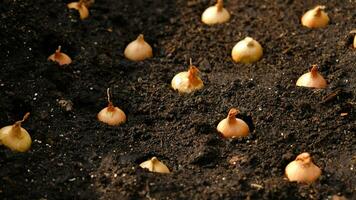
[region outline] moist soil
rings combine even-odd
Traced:
[[[31,135],[33,142],[31,150],[25,153],[14,152],[0,146],[0,199],[207,199],[331,199],[335,195],[355,199],[355,158],[356,51],[351,47],[352,37],[349,32],[356,27],[356,1],[295,1],[291,0],[229,1],[224,3],[233,16],[228,23],[209,27],[201,23],[200,17],[205,8],[214,4],[213,0],[192,0],[188,1],[146,0],[97,1],[90,9],[90,18],[81,22],[77,11],[67,9],[66,4],[71,1],[21,0],[3,0],[0,4],[0,49],[0,127],[9,125],[18,120],[27,112],[31,113],[30,118],[22,125]],[[288,182],[284,174],[285,166],[302,152],[310,152],[315,163],[322,169],[322,175],[315,183],[307,185]],[[181,95],[171,89],[170,82],[176,73],[187,70],[190,58],[200,70],[205,87],[193,94]],[[241,109],[240,117],[250,125],[251,136],[234,140],[222,138],[216,130],[217,123],[227,116],[228,110],[233,107]],[[232,61],[230,53],[233,46],[246,36],[251,36],[260,42],[264,49],[263,59],[254,64],[237,64]],[[126,45],[141,33],[145,34],[146,41],[152,45],[155,57],[141,62],[131,62],[124,58],[123,52]],[[128,121],[121,126],[113,127],[98,122],[95,115],[107,105],[106,90],[111,87],[113,103],[126,112]],[[304,12],[318,4],[326,5],[326,11],[331,18],[328,28],[312,30],[301,26],[300,18]],[[322,90],[296,87],[295,83],[299,76],[307,72],[312,64],[318,64],[320,72],[330,84]],[[169,174],[156,174],[140,168],[139,164],[155,155],[173,172]],[[63,68],[47,59],[59,45],[73,59],[73,63]],[[74,104],[66,108],[60,105],[60,99]]]

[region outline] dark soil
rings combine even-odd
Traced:
[[[6,126],[21,118],[27,112],[31,112],[30,119],[22,125],[31,133],[33,142],[31,150],[26,153],[16,153],[0,146],[0,199],[207,199],[331,199],[333,195],[345,196],[349,199],[355,199],[356,131],[355,109],[356,99],[356,51],[352,49],[350,31],[356,27],[356,4],[355,0],[327,1],[266,0],[262,1],[227,1],[226,6],[233,16],[228,23],[215,26],[205,26],[200,21],[200,17],[205,8],[214,4],[214,0],[119,0],[98,1],[90,8],[91,15],[89,19],[81,21],[77,12],[66,8],[68,1],[54,0],[1,0],[0,5],[0,57],[0,127]],[[315,162],[322,170],[322,176],[314,184],[306,185],[288,182],[284,176],[284,169],[298,154],[306,151],[311,154]],[[242,112],[241,116],[255,129],[248,138],[233,140],[222,139],[216,131],[217,123],[225,117],[230,107],[238,107]],[[199,67],[205,88],[191,95],[180,95],[170,88],[170,81],[176,73],[187,69],[189,58]],[[232,47],[247,35],[259,40],[264,49],[263,59],[251,65],[233,63],[230,54]],[[114,104],[126,111],[128,122],[118,127],[110,127],[97,121],[96,114],[107,105],[106,90],[109,86],[112,90]],[[138,63],[127,61],[123,55],[125,46],[143,32],[147,41],[154,47],[154,58]],[[330,25],[324,29],[311,30],[301,26],[300,18],[304,12],[318,4],[324,4],[331,19]],[[308,70],[312,64],[317,64],[330,85],[324,91],[295,87],[296,79]],[[167,165],[173,173],[167,174],[155,174],[142,169],[137,165],[155,155]],[[70,55],[75,62],[64,68],[46,59],[61,44],[62,50]],[[58,105],[61,99],[73,101],[73,111],[66,111]]]

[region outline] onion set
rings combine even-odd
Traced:
[[[322,89],[327,87],[327,83],[323,76],[318,72],[318,67],[317,65],[313,65],[310,71],[310,72],[304,74],[297,80],[296,85],[302,87],[307,87],[319,89]]]
[[[321,172],[320,168],[313,163],[310,154],[306,152],[304,152],[296,157],[296,159],[287,165],[285,169],[285,173],[289,181],[293,182],[306,183],[310,184],[311,183],[315,181],[320,177],[321,173]]]
[[[57,50],[53,54],[48,57],[48,60],[55,62],[57,62],[60,66],[65,65],[69,65],[72,61],[72,59],[66,54],[62,52],[61,51],[61,46],[59,46]]]
[[[98,120],[102,122],[112,126],[116,126],[126,122],[126,116],[124,112],[119,108],[114,106],[111,100],[110,99],[110,90],[108,87],[107,92],[108,106],[102,109],[97,115]]]
[[[247,123],[242,120],[238,118],[236,118],[236,115],[239,114],[240,111],[234,108],[233,108],[231,109],[230,109],[228,114],[227,117],[220,122],[217,127],[217,131],[221,133],[223,137],[228,138],[232,138],[243,137],[248,136],[250,131],[248,126]]]
[[[233,60],[238,63],[240,62],[243,63],[253,63],[257,61],[261,58],[263,54],[263,50],[262,47],[259,42],[250,37],[246,37],[245,39],[238,42],[233,48],[231,53],[232,57]]]
[[[180,93],[191,93],[197,90],[198,90],[202,89],[204,85],[202,80],[201,79],[198,75],[199,71],[197,67],[192,64],[192,60],[190,58],[190,63],[189,70],[185,72],[181,72],[175,75],[171,82],[171,85],[173,89],[178,91]]]
[[[124,51],[124,54],[126,58],[132,61],[141,61],[152,57],[153,55],[152,51],[152,47],[144,40],[144,36],[145,35],[141,34],[137,37],[137,39],[128,44]]]
[[[26,113],[23,118],[22,120],[16,122],[12,125],[6,126],[0,129],[0,144],[4,145],[5,146],[14,151],[23,152],[25,152],[29,150],[31,146],[32,142],[31,138],[29,134],[25,129],[21,127],[21,124],[29,117],[30,113]]]
[[[148,160],[141,163],[140,166],[142,168],[147,169],[151,172],[162,173],[170,173],[170,171],[166,165],[158,160],[156,157],[152,157],[152,158]]]
[[[302,25],[307,27],[310,28],[323,28],[327,26],[329,22],[329,18],[327,14],[327,13],[324,12],[325,6],[321,6],[319,5],[314,8],[308,11],[303,15],[301,19]]]
[[[226,22],[230,19],[230,15],[228,11],[223,7],[223,0],[217,0],[217,2],[215,5],[208,8],[204,11],[201,18],[202,22],[208,25],[219,24]]]

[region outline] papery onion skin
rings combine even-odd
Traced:
[[[313,65],[310,71],[310,72],[304,74],[297,80],[296,85],[302,87],[306,87],[318,89],[323,89],[327,87],[327,83],[323,76],[318,72],[318,68],[317,65]]]
[[[231,109],[230,110],[228,116],[219,123],[217,127],[218,132],[221,133],[223,137],[228,138],[234,138],[245,137],[249,135],[250,131],[248,126],[247,123],[242,120],[238,118],[236,118],[236,116],[240,111],[234,108],[233,108]]]
[[[117,126],[126,122],[126,116],[125,114],[120,108],[112,106],[108,106],[100,111],[97,116],[98,120],[109,125],[113,126]]]
[[[50,60],[54,62],[57,62],[60,66],[67,65],[71,64],[72,60],[68,55],[62,52],[61,51],[61,46],[59,46],[57,50],[56,50],[54,54],[50,55],[48,58],[48,60]]]
[[[316,6],[315,8],[308,11],[303,15],[301,19],[302,25],[307,27],[310,28],[324,28],[328,25],[330,20],[327,14],[323,11],[325,8],[325,6]]]
[[[300,183],[305,183],[309,184],[314,182],[320,177],[321,173],[321,172],[320,168],[315,165],[312,161],[310,156],[309,153],[305,152],[297,156],[297,158],[286,166],[285,173],[289,181],[294,182],[294,181]]]
[[[256,62],[261,59],[261,58],[263,54],[263,49],[259,42],[250,37],[246,37],[245,39],[238,42],[233,48],[231,54],[233,61],[239,63],[243,63],[247,64]]]
[[[201,18],[202,22],[208,25],[221,24],[227,22],[230,18],[230,14],[223,6],[223,0],[218,0],[216,5],[208,8],[204,11]]]
[[[126,114],[119,108],[114,106],[111,100],[110,88],[107,89],[107,94],[108,106],[101,110],[97,115],[97,119],[102,122],[112,126],[117,126],[121,124],[126,122]]]
[[[145,35],[141,34],[137,37],[137,39],[128,44],[126,48],[125,49],[124,54],[126,58],[132,61],[142,61],[149,58],[153,57],[153,52],[152,47],[144,40],[144,36]]]
[[[181,72],[175,75],[172,80],[171,83],[172,88],[180,93],[191,93],[198,90],[202,89],[204,86],[203,82],[199,76],[198,75],[199,71],[197,67],[193,66],[191,62],[190,65],[189,70],[185,72]]]
[[[89,17],[89,11],[86,3],[84,2],[86,1],[80,0],[81,1],[77,2],[68,3],[67,6],[69,9],[73,9],[78,10],[78,11],[80,15],[80,19],[83,20]]]
[[[141,168],[147,169],[151,172],[162,173],[170,173],[170,171],[168,167],[157,159],[156,157],[152,157],[151,159],[143,162],[140,165]]]
[[[32,140],[29,134],[25,129],[21,127],[21,123],[25,121],[28,117],[30,113],[26,113],[23,119],[20,121],[15,122],[15,124],[8,126],[6,126],[0,129],[0,143],[14,151],[23,152],[25,152],[29,150],[31,146],[32,142]]]

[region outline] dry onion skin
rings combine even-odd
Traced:
[[[322,28],[326,27],[329,23],[329,18],[327,14],[327,13],[324,12],[325,6],[321,6],[319,5],[314,8],[308,11],[303,15],[301,19],[302,25],[307,27],[310,28]]]
[[[304,152],[296,157],[296,159],[287,165],[285,169],[285,173],[289,181],[293,182],[304,183],[310,184],[317,180],[320,176],[321,175],[321,171],[319,167],[315,165],[312,161],[310,154],[306,152]]]
[[[22,120],[16,122],[12,125],[6,126],[0,129],[0,144],[4,145],[5,146],[14,151],[23,152],[25,152],[29,150],[31,146],[32,142],[31,138],[29,134],[25,129],[21,127],[21,124],[28,118],[30,113],[26,113]]]
[[[152,47],[144,40],[144,36],[145,35],[141,34],[137,37],[137,39],[128,44],[126,48],[125,49],[124,54],[126,58],[132,61],[141,61],[152,57],[153,55]]]
[[[318,72],[318,67],[317,65],[313,65],[310,71],[310,72],[304,74],[297,80],[296,85],[302,87],[307,87],[319,89],[322,89],[327,87],[327,83],[323,76]]]
[[[78,10],[78,11],[80,15],[80,19],[83,20],[89,17],[89,12],[88,8],[94,3],[94,0],[80,0],[77,2],[72,2],[67,4],[67,6],[69,9],[73,9]]]
[[[170,173],[170,171],[166,165],[158,160],[156,157],[152,157],[151,159],[143,162],[140,165],[141,168],[147,169],[151,172],[162,173]]]
[[[250,37],[246,37],[245,39],[240,41],[233,47],[231,55],[233,60],[238,63],[253,63],[257,61],[261,58],[263,54],[263,50],[262,47],[259,42]]]
[[[114,106],[111,100],[110,99],[110,89],[108,88],[107,90],[108,106],[101,110],[97,115],[98,120],[109,125],[113,126],[117,126],[121,124],[126,122],[126,116],[124,112],[119,108]]]
[[[208,8],[204,11],[201,18],[202,22],[208,25],[219,24],[226,22],[230,19],[230,14],[223,6],[223,0],[217,0],[217,2],[215,5]]]
[[[175,75],[171,82],[171,84],[172,88],[182,94],[183,93],[191,93],[198,90],[202,89],[204,85],[202,80],[201,79],[198,75],[199,71],[197,67],[192,64],[192,60],[190,58],[190,63],[189,70],[185,72],[181,72]]]
[[[248,136],[250,131],[248,126],[247,123],[240,119],[236,118],[236,115],[241,112],[233,107],[229,112],[227,117],[220,122],[217,127],[217,131],[221,133],[225,138],[233,138],[244,137]]]
[[[48,60],[55,62],[57,62],[60,66],[65,65],[69,65],[72,61],[72,59],[66,54],[62,52],[61,51],[61,46],[59,46],[57,50],[53,54],[48,57]]]

